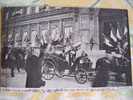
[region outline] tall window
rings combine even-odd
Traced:
[[[81,42],[83,47],[81,48],[85,50],[90,46],[88,44],[90,41],[91,36],[90,31],[90,27],[89,23],[90,19],[89,21],[89,15],[87,14],[82,14],[84,15],[80,15],[79,19],[80,17],[80,37],[81,35],[80,40]]]
[[[28,34],[29,33],[25,31],[23,34],[22,41],[22,46],[25,46],[23,47],[27,46],[27,43],[29,39]]]
[[[14,29],[14,36],[15,34],[14,38],[15,37],[14,41],[15,39],[15,44],[13,44],[17,47],[21,45],[21,39],[22,41],[21,32],[20,31],[21,27],[14,27],[15,31]]]
[[[38,40],[37,31],[33,30],[31,33],[31,47],[36,47],[37,45]]]
[[[48,30],[45,29],[41,31],[41,44],[44,45],[42,44],[48,43]]]
[[[51,39],[54,41],[58,41],[60,37],[60,34],[58,26],[55,26],[51,31]]]
[[[30,36],[31,46],[34,47],[39,47],[40,45],[39,46],[40,42],[39,31],[39,25],[37,24],[31,24],[30,27],[30,31],[31,35]]]
[[[60,41],[61,39],[61,34],[60,29],[59,25],[60,27],[59,21],[54,21],[52,23],[51,21],[50,30],[51,35],[50,33],[51,37],[51,41]]]
[[[16,33],[15,34],[15,45],[16,47],[20,46],[21,38],[20,33],[18,32]]]
[[[64,37],[64,45],[70,44],[72,40],[73,31],[72,27],[73,19],[71,18],[67,18],[69,19],[64,19],[63,22],[63,31],[64,35],[63,33]]]
[[[44,43],[48,43],[49,41],[49,33],[48,26],[48,22],[43,22],[41,23],[40,24],[40,39],[41,45],[44,45]]]
[[[72,27],[70,25],[69,27],[65,27],[64,30],[64,44],[69,43],[71,42],[72,36]]]

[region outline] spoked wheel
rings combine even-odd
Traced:
[[[55,73],[55,67],[53,62],[51,61],[47,61],[49,60],[45,61],[43,62],[45,63],[43,63],[41,71],[42,75],[42,79],[43,81],[46,80],[50,80],[54,77]]]
[[[83,84],[87,82],[87,74],[85,70],[81,69],[80,69],[76,71],[75,75],[75,79],[79,84]]]

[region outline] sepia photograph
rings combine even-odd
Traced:
[[[1,59],[2,57],[0,72],[0,87],[23,88],[33,88],[56,89],[83,89],[99,87],[117,87],[132,86],[131,58],[130,45],[129,32],[128,15],[128,11],[125,9],[114,9],[92,8],[84,8],[64,7],[38,6],[33,7],[6,7],[2,8],[2,50]]]

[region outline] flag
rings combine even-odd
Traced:
[[[117,27],[117,34],[116,35],[119,40],[121,40],[122,36],[121,38],[120,33]]]
[[[110,37],[116,42],[117,42],[117,39],[114,35],[111,29]]]
[[[111,45],[110,43],[110,39],[109,41],[106,37],[105,40],[106,41],[104,41],[106,45],[111,46],[109,47],[113,47],[112,43]]]
[[[125,25],[124,31],[124,35],[126,35],[128,31],[126,26]]]
[[[123,45],[124,50],[128,45],[128,42],[125,42]]]

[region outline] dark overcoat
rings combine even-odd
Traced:
[[[96,64],[96,77],[93,83],[93,87],[104,87],[108,85],[109,75],[109,71],[111,64],[111,63],[108,59],[104,57],[104,58],[99,59]]]
[[[42,86],[46,84],[41,80],[41,67],[40,63],[39,58],[34,55],[30,55],[30,57],[29,55],[26,62],[26,66],[25,69],[27,73],[26,86],[26,88],[40,88],[38,87]]]

